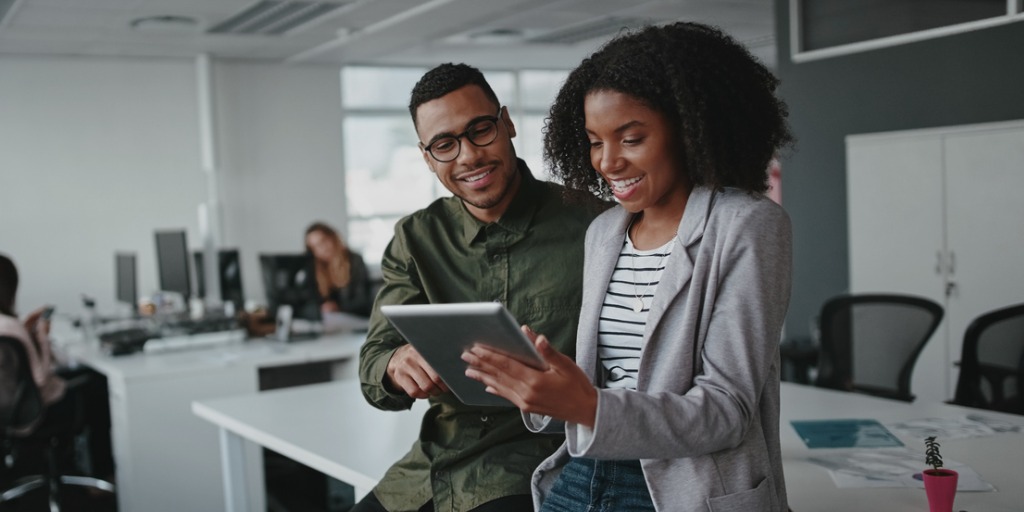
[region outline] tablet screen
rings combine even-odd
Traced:
[[[510,401],[486,392],[484,384],[464,376],[467,365],[461,358],[463,351],[477,343],[486,345],[537,368],[545,368],[545,364],[528,338],[521,331],[518,323],[502,304],[495,302],[399,305],[383,305],[381,311],[409,343],[413,345],[460,400],[469,405],[494,406],[513,406]]]

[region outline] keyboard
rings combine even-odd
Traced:
[[[122,355],[136,352],[143,349],[144,345],[151,339],[160,335],[147,328],[141,327],[129,327],[97,334],[102,348],[112,355]]]
[[[243,328],[219,331],[207,332],[178,336],[170,336],[150,339],[143,345],[142,350],[146,353],[161,353],[182,350],[190,350],[228,345],[242,342],[246,337],[246,332]]]
[[[165,336],[192,335],[204,333],[219,332],[234,330],[239,328],[238,321],[233,317],[217,316],[215,317],[207,317],[199,319],[183,318],[178,318],[171,320],[166,320],[161,323],[160,327]]]

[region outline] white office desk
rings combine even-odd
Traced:
[[[390,466],[407,452],[418,437],[421,418],[428,405],[426,400],[418,400],[410,411],[381,411],[368,404],[361,395],[358,381],[354,379],[240,396],[205,400],[194,402],[191,408],[196,415],[213,423],[221,429],[221,443],[224,478],[226,483],[225,510],[238,511],[264,510],[262,481],[256,475],[237,470],[248,465],[247,457],[252,444],[263,446],[353,486],[357,501],[372,489]]]
[[[223,346],[154,354],[139,353],[114,357],[101,352],[95,343],[65,343],[63,348],[68,358],[93,368],[108,378],[112,427],[111,431],[116,470],[116,479],[119,510],[126,512],[147,512],[214,511],[223,509],[223,483],[220,468],[218,429],[192,415],[190,408],[194,400],[259,392],[259,369],[296,364],[339,361],[335,377],[354,377],[358,350],[366,334],[327,335],[318,339],[287,344],[266,340],[254,340]],[[253,448],[246,471],[261,475],[260,453]]]
[[[256,444],[267,447],[356,487],[360,497],[372,487],[390,465],[405,454],[417,433],[425,401],[417,401],[418,411],[398,413],[378,411],[363,402],[356,382],[339,382],[322,385],[200,401],[193,404],[194,413],[220,427],[225,478],[232,485],[226,500],[230,511],[258,510],[252,499],[262,489],[244,470],[245,446]],[[855,418],[876,419],[883,423],[936,417],[960,417],[967,413],[978,413],[1024,425],[1024,417],[934,403],[906,403],[783,382],[780,432],[789,503],[794,512],[862,512],[866,510],[920,512],[928,509],[924,489],[890,488],[838,489],[824,468],[806,461],[807,456],[822,450],[808,450],[790,425],[790,420]],[[983,438],[940,440],[944,457],[968,464],[997,488],[998,492],[959,492],[954,510],[993,512],[1024,510],[1024,463],[1024,433],[1005,433]],[[909,447],[923,451],[923,440],[901,439]]]
[[[828,453],[836,450],[807,449],[789,422],[793,420],[838,419],[875,419],[882,423],[929,418],[958,418],[968,414],[977,414],[1005,420],[1018,425],[1024,425],[1024,416],[997,413],[949,405],[939,402],[923,402],[908,403],[782,382],[781,438],[784,468],[790,507],[796,512],[851,512],[856,511],[919,512],[928,510],[927,499],[923,489],[892,488],[838,489],[825,468],[806,461],[806,457],[815,453]],[[943,457],[970,465],[985,481],[994,485],[998,492],[957,492],[953,511],[986,512],[1019,512],[1024,510],[1024,433],[1003,433],[981,438],[939,440]],[[923,439],[900,438],[906,447],[924,452]],[[922,469],[926,468],[922,458]]]

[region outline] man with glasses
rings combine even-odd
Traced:
[[[443,303],[501,301],[521,323],[546,334],[557,350],[573,356],[581,295],[583,240],[588,224],[603,206],[589,195],[568,199],[562,186],[536,180],[522,160],[517,158],[512,142],[516,132],[507,109],[503,107],[479,70],[463,64],[444,64],[426,73],[412,90],[410,109],[425,163],[454,197],[443,198],[399,221],[381,264],[385,282],[376,300],[366,341],[360,353],[360,377],[365,398],[376,407],[388,410],[407,410],[416,399],[430,399],[431,407],[423,419],[420,438],[409,453],[391,467],[376,488],[352,511],[427,511],[478,512],[531,510],[530,479],[534,467],[563,442],[560,435],[533,435],[525,429],[519,410],[513,407],[481,407],[464,405],[450,392],[438,375],[380,313],[381,304]]]

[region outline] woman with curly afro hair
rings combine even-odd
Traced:
[[[768,163],[776,152],[791,141],[784,104],[775,96],[776,78],[740,45],[715,28],[695,23],[675,23],[620,35],[584,61],[570,75],[556,98],[546,128],[545,151],[555,174],[570,188],[614,198],[619,204],[596,218],[587,231],[584,287],[575,362],[550,348],[545,337],[523,327],[548,364],[542,371],[477,345],[463,354],[472,376],[517,405],[532,431],[564,431],[567,441],[534,471],[534,502],[540,511],[613,510],[706,511],[787,511],[779,436],[779,339],[790,296],[791,226],[784,209],[765,197]]]

